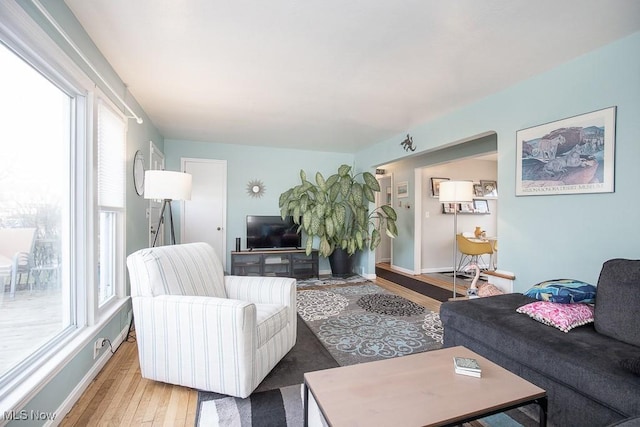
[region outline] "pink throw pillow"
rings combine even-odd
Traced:
[[[594,308],[591,304],[573,303],[567,304],[555,303],[547,301],[537,301],[515,309],[519,313],[526,314],[535,320],[558,329],[566,333],[575,327],[594,322]]]

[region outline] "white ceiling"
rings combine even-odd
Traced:
[[[627,35],[640,30],[640,0],[305,0],[237,1],[204,0],[64,0],[165,138],[236,144],[261,145],[343,152],[351,152],[409,131],[414,126],[444,114]]]

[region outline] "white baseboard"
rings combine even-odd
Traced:
[[[400,272],[411,275],[415,275],[413,270],[411,270],[401,267],[399,267],[395,265],[391,265],[391,270],[397,271]]]
[[[113,355],[110,351],[104,351],[93,366],[62,403],[55,413],[57,414],[56,419],[49,421],[42,425],[54,427],[59,425],[67,414],[70,412],[74,405],[79,399]],[[111,344],[114,353],[120,345],[125,339],[129,330],[129,324],[128,322],[126,328],[121,331]]]

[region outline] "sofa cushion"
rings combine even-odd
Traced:
[[[258,349],[266,343],[286,326],[288,321],[288,311],[286,306],[275,304],[256,304],[257,336],[258,337],[257,344]]]
[[[640,375],[640,357],[635,357],[637,358],[632,358],[624,359],[620,361],[620,366],[634,373],[635,374]]]
[[[542,282],[535,285],[523,294],[541,301],[548,301],[567,304],[572,303],[583,303],[594,304],[596,296],[596,287],[590,284],[574,279],[555,279]]]
[[[595,309],[595,328],[599,333],[636,346],[640,346],[640,314],[637,309],[640,305],[640,260],[613,259],[604,263],[600,275],[597,287],[598,291]]]
[[[536,301],[517,308],[518,313],[526,314],[533,319],[549,326],[552,326],[566,333],[575,327],[594,322],[594,308],[590,305],[577,303],[569,304],[563,304],[546,301]]]

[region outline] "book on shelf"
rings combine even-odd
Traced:
[[[455,373],[475,377],[481,377],[481,369],[479,364],[476,359],[463,357],[453,357]]]

